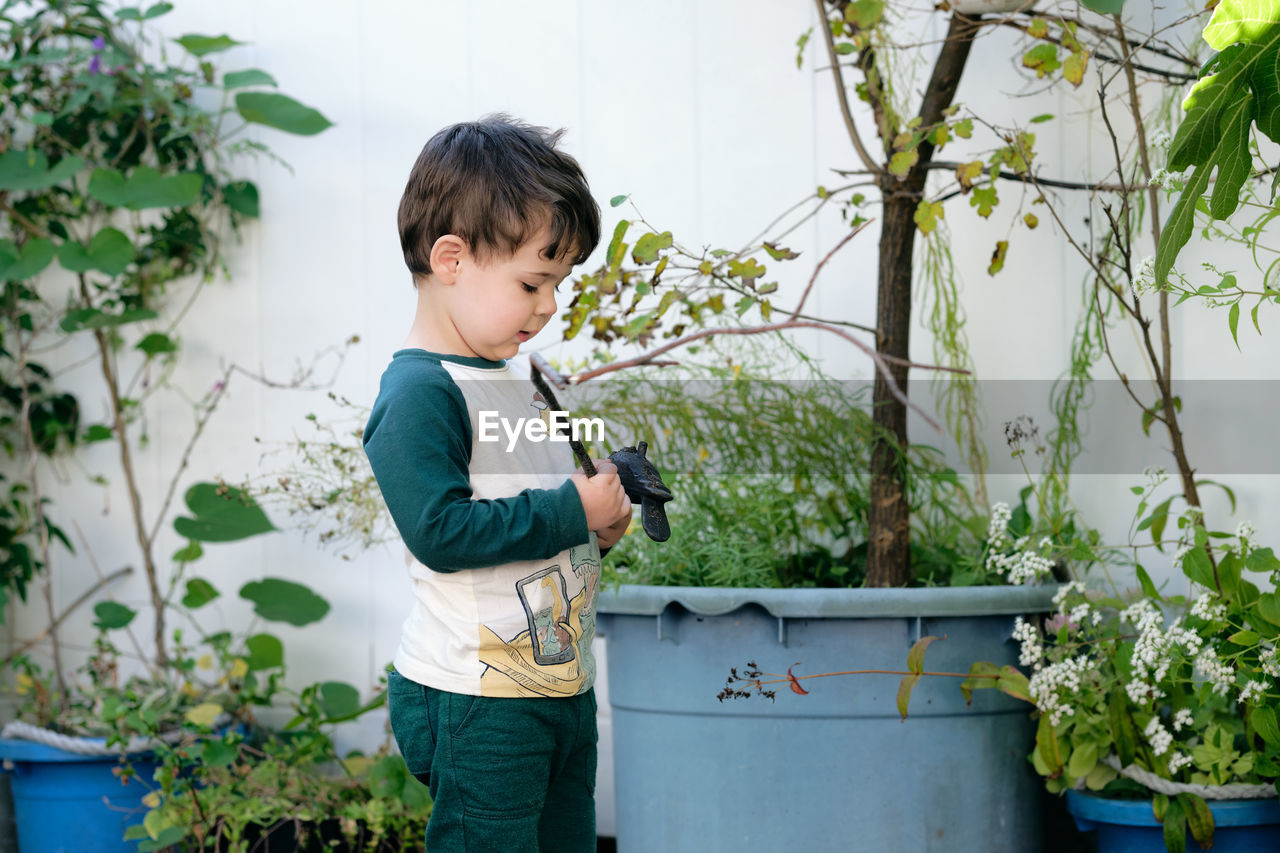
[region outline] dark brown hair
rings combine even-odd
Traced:
[[[510,257],[545,225],[550,229],[550,242],[543,253],[550,258],[570,260],[574,265],[584,262],[599,242],[600,214],[578,162],[555,148],[563,132],[530,125],[500,114],[443,128],[426,143],[411,171],[396,217],[407,268],[417,276],[431,273],[429,255],[437,238],[450,233],[466,240],[471,251],[483,258],[497,254]]]

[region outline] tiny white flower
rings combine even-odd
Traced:
[[[1167,731],[1158,717],[1153,717],[1144,730],[1144,735],[1152,747],[1153,753],[1158,756],[1169,750],[1173,740],[1172,735]]]
[[[1170,757],[1169,768],[1170,774],[1173,774],[1183,767],[1191,764],[1193,760],[1189,754],[1179,752]]]
[[[1173,720],[1173,728],[1175,732],[1193,725],[1194,721],[1194,717],[1193,713],[1190,709],[1184,708],[1178,710],[1175,714]]]
[[[1266,691],[1266,686],[1263,681],[1249,680],[1240,691],[1239,702],[1245,703],[1262,698]]]

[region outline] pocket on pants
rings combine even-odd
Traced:
[[[388,678],[388,712],[392,731],[409,772],[425,784],[429,784],[429,777],[434,758],[436,743],[433,721],[426,687],[392,671]]]

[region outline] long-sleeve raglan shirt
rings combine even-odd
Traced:
[[[548,405],[530,382],[527,362],[496,361],[406,349],[393,353],[363,435],[365,452],[404,545],[413,595],[394,662],[397,671],[415,682],[450,692],[490,696],[568,696],[585,692],[593,685],[595,665],[591,650],[601,558],[575,486],[567,479],[576,467],[566,440],[551,440],[550,430],[521,428],[526,421],[546,421]]]

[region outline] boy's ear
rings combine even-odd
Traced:
[[[468,247],[466,241],[456,235],[446,234],[438,238],[433,245],[429,258],[432,275],[443,284],[451,284],[455,282],[459,265],[468,254]]]

